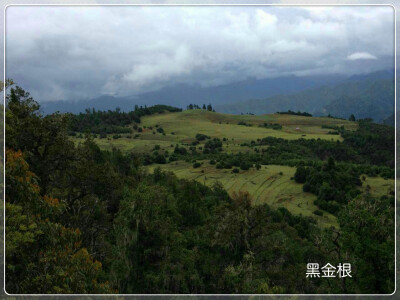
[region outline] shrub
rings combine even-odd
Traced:
[[[308,172],[306,168],[302,166],[299,166],[296,171],[294,177],[295,181],[298,183],[305,183],[307,179],[307,176]]]
[[[225,169],[231,169],[232,168],[232,164],[229,162],[225,162],[223,166]]]
[[[197,135],[196,133],[196,139],[199,141],[205,140],[206,139],[210,139],[210,137],[206,135],[198,133]]]
[[[210,153],[214,153],[217,151],[222,151],[222,143],[220,139],[219,138],[215,138],[212,140],[207,141],[204,147],[203,153],[206,154]]]
[[[310,192],[311,190],[311,185],[309,183],[305,183],[303,186],[303,191],[306,192]]]
[[[322,216],[323,216],[323,212],[320,210],[316,210],[313,212],[315,215]]]
[[[201,166],[202,165],[198,162],[196,162],[193,164],[193,168],[197,168]]]
[[[155,156],[154,161],[156,163],[160,164],[164,164],[166,163],[166,159],[164,155],[160,154],[159,154]]]
[[[242,161],[240,164],[240,169],[245,170],[249,170],[249,169],[251,166],[251,164],[247,161]]]
[[[169,156],[169,162],[177,161],[178,159],[176,155],[175,154],[171,154],[173,155]]]
[[[183,155],[187,154],[187,149],[184,147],[180,147],[177,145],[174,150],[174,153]]]

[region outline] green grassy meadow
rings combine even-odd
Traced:
[[[241,170],[238,174],[234,174],[232,170],[222,169],[216,169],[214,165],[210,165],[208,161],[204,161],[201,167],[194,169],[191,164],[180,161],[164,165],[159,165],[155,164],[147,167],[151,174],[155,168],[159,167],[164,170],[172,171],[180,178],[184,178],[190,180],[195,180],[206,185],[211,186],[218,180],[231,196],[233,192],[244,191],[248,191],[252,198],[253,205],[257,205],[266,203],[273,207],[284,207],[295,214],[301,214],[305,216],[312,216],[319,221],[322,226],[337,226],[336,217],[325,211],[323,216],[318,216],[312,213],[319,208],[313,204],[316,196],[310,193],[303,192],[301,184],[297,184],[292,178],[297,168],[287,166],[271,165],[263,166],[259,171],[252,169],[245,171]]]
[[[227,139],[223,146],[225,151],[229,153],[244,152],[251,149],[240,146],[240,144],[263,138],[268,136],[290,140],[302,138],[307,139],[321,139],[337,141],[343,139],[338,135],[327,134],[331,129],[322,128],[321,125],[339,126],[343,125],[346,129],[353,130],[357,129],[357,123],[344,120],[324,117],[307,117],[277,114],[256,116],[252,115],[235,115],[223,114],[200,110],[188,110],[181,112],[157,114],[143,117],[140,125],[144,131],[140,133],[134,130],[132,134],[122,134],[120,139],[113,139],[112,135],[108,135],[106,139],[95,138],[101,148],[109,150],[113,147],[117,148],[123,151],[128,151],[147,152],[152,150],[155,145],[160,145],[162,149],[167,150],[172,144],[193,142],[197,133],[205,134],[213,138]],[[263,123],[274,123],[282,125],[282,129],[278,130],[260,127]],[[156,131],[156,125],[164,129],[165,135]],[[253,126],[237,125],[240,120]],[[78,138],[73,138],[77,144],[84,139]],[[137,138],[132,137],[137,134]]]

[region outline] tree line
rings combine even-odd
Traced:
[[[104,111],[96,111],[94,108],[90,109],[86,109],[85,113],[75,114],[70,114],[69,132],[88,132],[97,134],[126,133],[131,133],[132,129],[126,126],[133,124],[133,122],[140,123],[143,116],[166,112],[180,112],[182,109],[166,105],[156,105],[149,107],[136,105],[133,111],[127,112],[123,112],[117,107],[113,112],[112,110]]]
[[[198,106],[200,105],[194,104],[190,104],[187,106],[187,110],[199,109],[215,112],[215,110],[213,109],[211,104],[208,104],[207,107],[204,103],[202,107]]]

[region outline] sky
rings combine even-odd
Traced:
[[[6,10],[6,77],[11,78],[40,101],[76,100],[94,98],[101,95],[130,96],[176,84],[191,84],[205,86],[216,86],[252,78],[258,79],[290,75],[302,76],[324,74],[356,74],[394,68],[394,15],[392,7],[373,7],[369,6],[305,7],[238,6],[234,7],[209,6],[85,7],[11,7]]]

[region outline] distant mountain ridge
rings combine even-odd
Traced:
[[[331,114],[330,115],[342,118],[348,118],[352,113],[357,118],[372,118],[377,122],[381,122],[392,114],[394,110],[394,76],[392,72],[388,71],[384,71],[365,75],[360,75],[351,77],[346,81],[333,86],[325,86],[312,89],[308,89],[294,94],[272,96],[264,99],[249,100],[240,102],[215,106],[215,109],[220,112],[235,114],[246,113],[255,113],[259,114],[290,110],[297,111],[305,111],[318,116]]]
[[[77,113],[85,111],[85,109],[94,107],[99,110],[114,110],[117,106],[123,111],[128,111],[133,110],[134,105],[145,105],[149,106],[157,104],[162,104],[175,106],[185,108],[188,104],[193,103],[201,105],[210,103],[213,105],[223,104],[257,98],[263,98],[271,96],[292,93],[321,86],[331,86],[343,81],[347,78],[342,75],[324,75],[320,76],[305,76],[301,77],[289,76],[275,78],[259,79],[248,79],[243,81],[212,87],[205,87],[183,84],[163,88],[159,90],[145,93],[136,96],[126,97],[101,96],[90,100],[68,101],[56,101],[40,103],[42,107],[42,111],[46,114],[52,113],[56,111]]]

